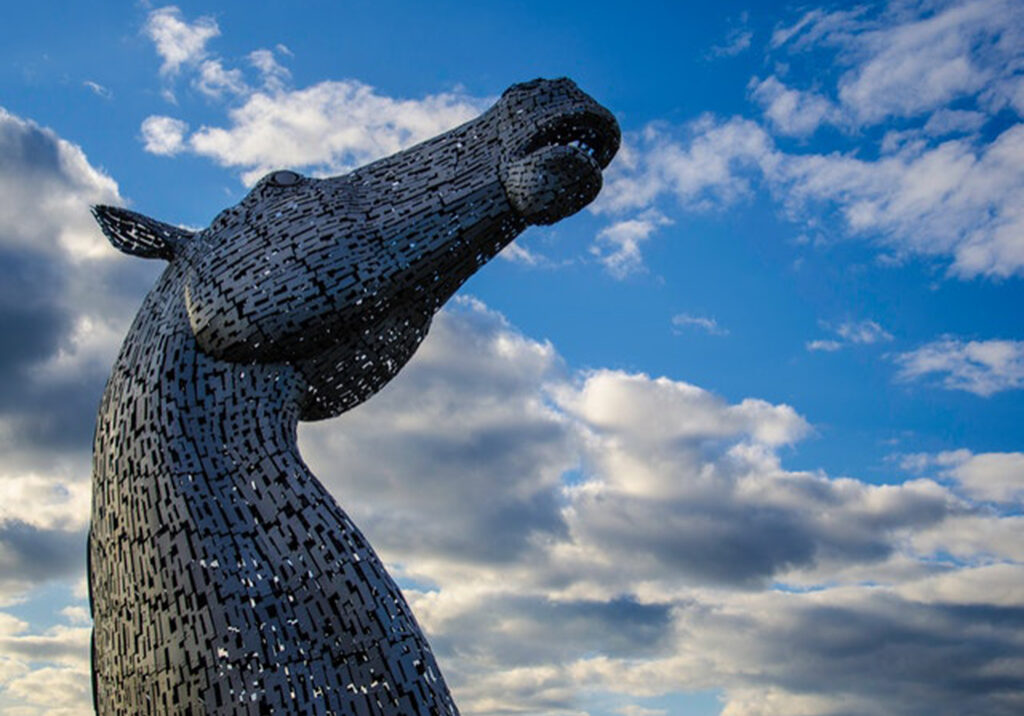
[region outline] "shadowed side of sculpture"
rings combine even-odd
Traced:
[[[530,224],[554,223],[586,206],[600,191],[602,171],[618,149],[619,131],[613,116],[566,79],[515,84],[483,116],[432,140],[342,176],[319,180],[280,170],[262,179],[241,203],[221,213],[204,231],[188,232],[123,209],[95,206],[94,214],[112,243],[127,254],[169,260],[168,267],[144,302],[112,371],[100,408],[96,430],[89,577],[94,624],[93,669],[96,710],[107,714],[314,714],[402,716],[458,714],[436,662],[400,591],[359,531],[303,463],[296,447],[297,422],[336,416],[370,397],[400,371],[424,338],[433,315],[464,281]]]

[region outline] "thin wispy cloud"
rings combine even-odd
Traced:
[[[83,86],[87,88],[96,95],[104,99],[110,99],[113,95],[112,91],[106,87],[92,80],[87,80],[83,82]]]
[[[679,313],[672,317],[671,322],[674,333],[679,334],[683,333],[685,329],[697,329],[712,335],[721,336],[729,335],[729,331],[719,325],[716,319],[710,317],[694,315],[687,313]]]
[[[834,334],[834,338],[817,339],[807,342],[806,346],[809,351],[818,351],[833,352],[850,345],[870,345],[893,340],[893,336],[874,320],[861,320],[859,321],[848,321],[835,324],[824,322],[820,325]]]

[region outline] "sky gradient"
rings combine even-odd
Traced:
[[[510,83],[567,75],[618,116],[625,140],[594,205],[551,228],[532,228],[467,283],[404,372],[374,399],[340,418],[299,428],[302,454],[393,570],[426,632],[463,714],[563,716],[1016,714],[1024,711],[1024,128],[1024,6],[1017,0],[801,5],[723,1],[695,9],[680,3],[335,3],[19,3],[0,26],[0,497],[0,713],[16,716],[90,714],[85,559],[92,431],[103,384],[129,323],[161,267],[110,248],[87,211],[91,203],[119,204],[167,222],[200,229],[267,171],[284,167],[319,176],[340,174],[479,115]]]

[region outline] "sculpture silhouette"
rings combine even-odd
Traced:
[[[139,311],[112,371],[99,411],[94,448],[93,510],[89,544],[95,706],[99,714],[310,714],[412,716],[458,714],[437,664],[402,595],[360,532],[303,463],[296,446],[297,422],[335,416],[369,398],[400,370],[424,338],[433,315],[466,279],[530,224],[553,223],[580,210],[599,193],[602,171],[617,150],[620,135],[614,117],[566,79],[515,84],[482,116],[438,137],[342,176],[319,180],[280,170],[262,178],[240,204],[221,213],[204,231],[188,232],[123,209],[96,206],[93,212],[110,241],[125,253],[170,261]]]

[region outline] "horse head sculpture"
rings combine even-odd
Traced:
[[[429,329],[432,316],[472,274],[531,224],[551,224],[580,210],[595,198],[621,137],[614,117],[567,79],[514,84],[485,114],[440,136],[344,175],[320,179],[281,169],[262,178],[239,204],[223,211],[202,231],[187,231],[120,208],[96,206],[93,212],[110,241],[126,254],[168,260],[168,267],[147,297],[125,341],[106,388],[96,425],[89,579],[94,625],[93,651],[94,697],[99,714],[368,714],[394,716],[458,714],[436,662],[400,591],[357,528],[305,466],[296,447],[297,422],[336,416],[372,396],[408,362]]]

